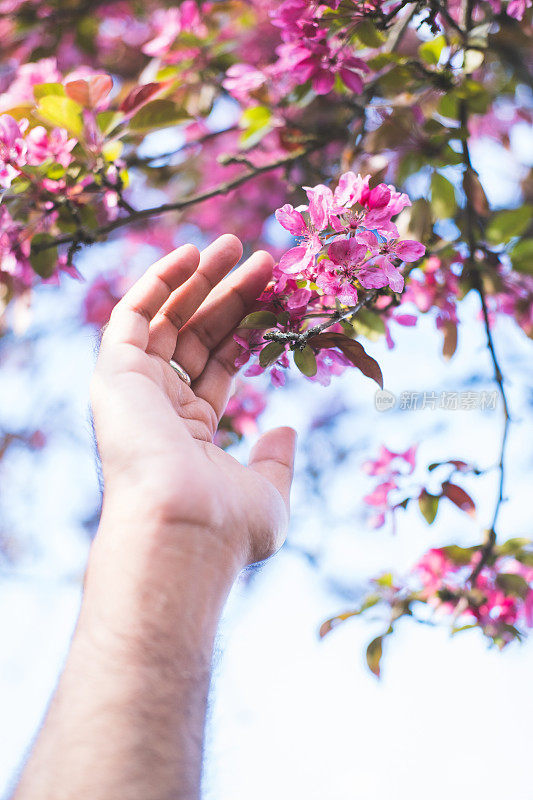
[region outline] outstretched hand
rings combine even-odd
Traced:
[[[253,449],[247,468],[212,443],[214,434],[229,397],[239,348],[231,335],[271,277],[273,263],[270,254],[259,250],[237,269],[230,272],[242,255],[242,244],[232,235],[223,235],[201,253],[191,244],[179,248],[152,265],[116,306],[103,336],[91,391],[96,433],[105,486],[105,504],[143,508],[168,525],[189,525],[214,534],[220,544],[231,549],[244,565],[268,557],[281,545],[287,528],[295,435],[291,428],[278,428],[263,435]],[[171,358],[181,365],[191,377],[190,388],[169,364]]]

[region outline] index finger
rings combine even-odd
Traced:
[[[182,285],[194,272],[198,266],[200,255],[195,245],[187,244],[180,247],[153,264],[122,298],[113,310],[103,338],[104,343],[127,343],[145,350],[148,343],[150,322],[176,288]]]

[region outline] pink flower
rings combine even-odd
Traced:
[[[354,172],[350,171],[341,175],[334,193],[334,205],[336,209],[341,210],[344,208],[348,208],[361,201],[361,197],[368,191],[368,184],[370,179],[370,175],[363,177],[354,173]]]
[[[281,258],[279,262],[279,269],[283,272],[289,274],[296,274],[305,272],[314,262],[314,258],[320,251],[323,245],[317,232],[306,223],[301,213],[293,208],[290,204],[286,205],[276,211],[276,217],[282,226],[295,236],[303,238],[304,243],[287,251]],[[322,225],[324,221],[321,215],[321,201],[313,199],[309,204],[310,215]]]
[[[332,209],[333,195],[332,191],[324,185],[320,184],[314,187],[303,187],[309,199],[309,203],[308,210],[311,222],[315,230],[320,232],[327,228],[329,223],[330,213]]]
[[[294,236],[303,236],[307,231],[307,226],[301,213],[293,208],[293,206],[289,204],[285,204],[284,206],[276,210],[275,215],[279,223]]]
[[[166,56],[171,49],[177,37],[183,32],[190,32],[203,39],[207,34],[207,29],[202,20],[198,6],[195,0],[186,0],[178,6],[174,6],[168,9],[157,9],[154,13],[152,18],[157,35],[142,47],[142,51],[149,56],[156,57]],[[190,48],[189,52],[193,54],[197,52],[197,48]]]
[[[74,138],[69,139],[66,129],[55,128],[50,133],[42,126],[37,126],[30,130],[26,138],[26,142],[28,147],[28,164],[37,165],[43,163],[46,159],[51,158],[65,168],[71,163],[72,159],[71,152],[77,142]]]
[[[250,102],[250,95],[262,86],[266,80],[265,74],[259,70],[246,64],[235,64],[228,68],[226,72],[226,76],[222,83],[223,87],[234,97],[243,104]]]
[[[518,20],[522,19],[527,8],[529,8],[533,5],[532,0],[510,0],[507,7],[507,14],[512,17]]]
[[[425,246],[413,240],[397,241],[399,240],[378,241],[376,236],[376,243],[372,245],[373,249],[378,249],[379,255],[375,256],[368,264],[363,274],[358,278],[365,288],[380,288],[388,284],[394,292],[402,292],[404,285],[404,277],[394,263],[393,259],[397,258],[405,262],[412,262],[422,257],[425,252]]]
[[[292,61],[292,70],[299,83],[306,83],[309,79],[316,94],[327,94],[332,90],[335,82],[335,75],[338,73],[343,83],[353,92],[359,94],[363,91],[363,83],[361,75],[370,71],[365,62],[360,59],[347,54],[343,48],[338,46],[335,51],[333,43],[325,39],[321,41],[317,38],[302,43],[298,42],[291,45],[287,45],[284,54],[286,63]]]
[[[357,291],[353,284],[354,280],[358,278],[358,271],[365,258],[367,251],[366,245],[361,243],[355,238],[349,239],[340,239],[332,243],[327,251],[331,260],[324,259],[318,264],[319,273],[315,280],[318,286],[326,293],[338,297],[341,303],[349,305],[357,303],[358,296]]]
[[[235,392],[231,397],[224,413],[224,417],[229,418],[232,426],[236,432],[242,435],[248,435],[257,432],[257,419],[266,407],[266,399],[264,394],[256,389],[249,383],[243,381],[239,381]]]
[[[365,461],[362,466],[363,470],[369,475],[375,476],[388,474],[391,475],[400,475],[401,471],[398,466],[398,461],[406,463],[409,466],[408,475],[414,471],[416,458],[417,445],[412,446],[403,452],[393,452],[383,445],[381,445],[377,459]]]
[[[12,180],[20,173],[18,167],[22,167],[27,163],[26,158],[27,146],[22,134],[21,128],[14,118],[8,114],[4,114],[0,116],[0,186],[7,189],[11,184]]]
[[[446,555],[442,549],[434,548],[425,553],[424,555],[414,567],[414,572],[417,573],[424,587],[424,594],[428,597],[435,594],[441,588],[446,577],[451,573],[457,571],[457,567]]]
[[[323,386],[329,386],[332,376],[337,376],[343,373],[347,367],[349,367],[351,363],[343,354],[331,349],[322,349],[316,354],[317,368],[317,374],[309,379],[319,383]]]
[[[34,103],[34,95],[33,88],[36,84],[57,82],[61,80],[61,76],[57,69],[56,58],[46,58],[38,61],[20,65],[18,68],[16,77],[9,87],[8,91],[0,96],[0,112],[28,103]]]
[[[102,275],[95,279],[89,287],[83,303],[83,318],[84,322],[101,327],[107,323],[114,307],[121,297],[125,290],[124,282],[121,276],[115,275],[106,276]]]

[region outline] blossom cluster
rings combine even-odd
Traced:
[[[351,360],[347,349],[333,344],[335,340],[306,337],[306,330],[319,319],[325,320],[324,325],[340,335],[342,328],[336,322],[339,308],[347,308],[346,319],[359,302],[364,303],[369,291],[374,295],[375,291],[401,293],[404,287],[401,264],[417,262],[425,253],[425,246],[414,240],[402,240],[393,219],[410,203],[408,196],[383,183],[371,188],[370,175],[362,176],[350,171],[342,174],[334,191],[324,184],[305,188],[309,203],[295,207],[287,203],[276,211],[276,219],[298,242],[282,255],[275,269],[274,280],[258,300],[258,312],[268,312],[245,320],[236,340],[244,347],[237,365],[243,366],[252,355],[258,355],[258,362],[249,367],[246,374],[255,375],[270,367],[273,383],[278,386],[284,382],[283,369],[288,368],[288,344],[284,344],[284,337],[276,338],[276,332],[283,334],[304,334],[306,346],[314,352],[309,355],[311,368],[301,370],[310,378],[327,384],[331,374],[338,374]],[[264,329],[271,329],[267,340],[263,335]]]
[[[394,512],[397,506],[392,499],[395,493],[400,487],[398,480],[400,476],[411,475],[415,469],[417,445],[413,445],[404,452],[394,452],[381,444],[378,456],[374,459],[370,459],[363,463],[362,468],[367,475],[379,478],[379,482],[375,487],[372,492],[363,498],[365,503],[372,508],[373,514],[369,522],[372,528],[382,527],[389,516],[394,523]]]
[[[516,558],[505,555],[492,560],[490,564],[483,565],[469,588],[469,579],[482,557],[482,550],[474,548],[464,550],[447,547],[430,549],[413,568],[413,575],[420,583],[420,599],[442,612],[453,617],[456,625],[478,624],[487,636],[498,640],[502,646],[516,638],[515,626],[525,625],[533,628],[533,566]],[[527,552],[522,557],[527,561],[531,561]]]

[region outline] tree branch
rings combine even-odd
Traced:
[[[498,467],[499,473],[498,492],[491,527],[487,532],[487,538],[481,550],[481,558],[471,574],[470,583],[474,585],[481,571],[492,555],[497,540],[496,527],[501,507],[504,500],[505,468],[506,450],[510,420],[509,406],[504,383],[503,373],[495,350],[482,276],[475,259],[476,240],[475,227],[482,227],[471,199],[467,195],[465,203],[466,233],[468,253],[466,263],[475,289],[480,299],[487,344],[494,371],[494,379],[498,387],[504,411],[504,419]],[[459,109],[460,111],[462,159],[465,172],[473,169],[467,136],[468,130],[468,105],[466,100],[461,100]],[[463,19],[465,39],[467,40],[472,24],[473,0],[463,0]]]
[[[293,349],[303,349],[309,339],[323,332],[333,325],[356,314],[376,297],[378,291],[374,290],[369,292],[354,306],[349,308],[345,311],[336,311],[323,322],[313,326],[301,332],[294,332],[272,331],[264,334],[263,339],[269,341],[275,341],[285,343],[290,342]]]
[[[134,210],[126,216],[118,218],[89,232],[95,241],[119,228],[169,212],[182,210],[215,197],[224,195],[246,183],[257,176],[294,163],[322,146],[322,142],[315,141],[298,151],[282,157],[265,165],[256,166],[237,177],[212,188],[184,198],[178,201],[144,209]],[[35,246],[34,252],[38,252],[58,246],[75,243],[81,240],[76,232],[57,235],[53,240]]]

